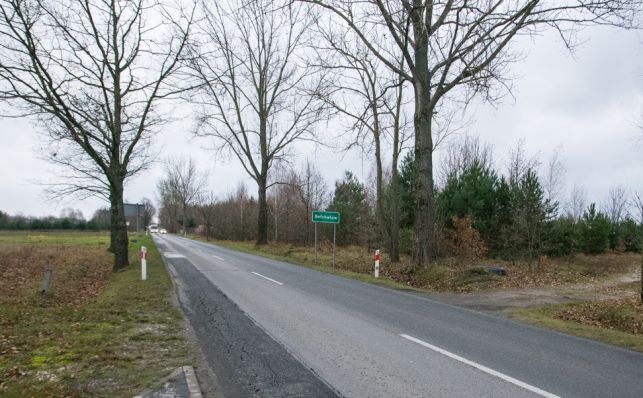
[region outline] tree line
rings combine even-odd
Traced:
[[[563,256],[578,253],[598,254],[607,250],[641,252],[643,244],[643,196],[616,186],[610,190],[608,197],[602,204],[588,203],[581,188],[574,186],[568,200],[562,196],[564,169],[558,152],[543,166],[539,157],[527,157],[520,141],[512,151],[504,168],[495,167],[490,146],[481,144],[478,138],[466,136],[460,140],[454,140],[444,152],[440,170],[441,182],[436,186],[437,252],[438,257],[482,258],[486,256],[534,261],[541,256]],[[282,171],[267,197],[269,220],[269,240],[297,245],[313,246],[314,229],[311,216],[312,210],[328,210],[341,212],[341,223],[337,225],[336,240],[339,245],[356,245],[388,251],[387,240],[391,237],[383,232],[382,224],[390,225],[392,220],[399,220],[397,226],[401,231],[396,245],[402,253],[412,255],[415,217],[414,194],[416,173],[413,152],[407,152],[398,171],[400,186],[398,207],[389,207],[392,172],[387,171],[381,190],[384,197],[384,211],[378,209],[377,192],[348,171],[330,188],[319,171],[311,162],[304,163],[301,168]],[[256,230],[253,226],[258,216],[259,203],[243,184],[220,200],[214,194],[204,194],[204,184],[195,185],[195,200],[188,203],[170,201],[171,197],[182,197],[180,193],[171,194],[166,187],[173,186],[180,191],[179,186],[170,182],[178,176],[171,173],[159,183],[161,201],[160,222],[174,232],[187,228],[210,239],[257,240]],[[320,241],[332,240],[332,229],[321,224],[318,229]],[[183,173],[198,171],[184,167]],[[176,171],[176,164],[169,169]]]
[[[101,207],[95,211],[89,220],[86,219],[81,211],[77,209],[69,208],[63,209],[58,217],[52,216],[45,216],[39,217],[18,215],[11,215],[0,210],[0,230],[48,230],[109,231],[111,227],[111,220],[110,209],[107,207]],[[140,205],[139,225],[142,231],[151,224],[156,213],[156,209],[149,198],[143,198]],[[135,223],[135,217],[130,217],[131,222]]]
[[[123,202],[126,181],[151,165],[153,136],[169,119],[168,100],[182,99],[192,105],[196,113],[194,134],[212,140],[216,154],[234,157],[256,184],[256,243],[266,244],[270,227],[268,192],[278,182],[274,171],[290,157],[294,142],[330,142],[332,137],[319,137],[318,125],[336,117],[347,127],[341,145],[358,146],[375,155],[375,207],[379,219],[390,221],[378,224],[394,260],[399,256],[400,220],[384,217],[400,204],[402,182],[397,174],[403,150],[410,145],[415,176],[412,191],[414,220],[410,239],[415,265],[427,265],[438,256],[439,241],[434,151],[444,136],[457,127],[458,114],[474,97],[493,102],[510,89],[508,67],[522,57],[512,45],[519,36],[537,36],[545,29],[556,30],[567,48],[573,48],[577,31],[587,25],[607,25],[634,29],[642,2],[631,0],[602,0],[562,3],[527,0],[460,1],[302,0],[200,1],[180,3],[151,0],[58,0],[0,0],[0,99],[12,105],[13,117],[30,116],[45,134],[45,157],[62,170],[64,181],[48,184],[52,195],[100,196],[109,203],[111,242],[115,271],[128,264],[128,242]],[[392,164],[390,181],[384,185],[385,164]],[[174,198],[185,206],[187,198]]]
[[[59,217],[51,216],[38,217],[19,215],[11,215],[4,212],[0,211],[0,230],[92,230],[97,231],[103,229],[109,229],[109,224],[101,223],[97,220],[93,218],[87,221],[79,210],[68,209],[71,211],[64,210]]]

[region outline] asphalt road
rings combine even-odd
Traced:
[[[388,289],[175,236],[157,236],[156,241],[177,283],[182,304],[221,383],[230,396],[328,396],[334,393],[351,397],[643,397],[643,354],[526,325],[442,303],[430,296]],[[219,327],[230,317],[238,318],[240,326]],[[244,361],[231,361],[243,351],[255,353]],[[273,356],[283,368],[274,372]],[[251,366],[273,371],[261,373]],[[238,384],[249,385],[246,389],[239,389]]]

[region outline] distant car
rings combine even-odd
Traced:
[[[167,230],[165,228],[161,228],[160,230],[159,228],[159,233],[162,234],[167,234]]]
[[[151,233],[155,233],[159,232],[158,225],[154,224],[152,224],[148,226],[150,234]]]

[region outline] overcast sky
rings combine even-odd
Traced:
[[[473,104],[467,111],[473,122],[467,131],[493,146],[496,167],[504,167],[509,150],[523,137],[528,155],[540,154],[544,163],[556,148],[562,148],[562,158],[566,169],[565,182],[567,196],[573,184],[582,185],[587,192],[589,201],[603,203],[611,186],[620,186],[643,193],[643,147],[636,142],[636,136],[643,137],[640,127],[643,108],[643,41],[640,33],[609,28],[592,28],[584,31],[585,41],[571,57],[552,33],[533,40],[524,39],[518,46],[528,52],[527,58],[513,66],[513,73],[518,77],[514,84],[514,98],[506,97],[501,105]],[[107,204],[97,199],[75,201],[63,199],[57,202],[47,202],[37,181],[52,181],[51,165],[39,159],[36,153],[40,144],[34,127],[26,120],[0,119],[0,210],[13,214],[36,215],[58,215],[64,207],[79,208],[89,219],[96,208]],[[244,180],[253,194],[256,188],[234,161],[226,163],[214,158],[214,154],[203,149],[208,143],[191,138],[189,119],[165,127],[157,139],[162,158],[192,156],[204,170],[209,170],[209,187],[222,197]],[[368,178],[372,168],[370,159],[364,159],[360,153],[334,154],[330,150],[308,146],[298,148],[296,161],[314,160],[326,179],[329,187],[348,169],[364,180]],[[125,196],[126,201],[135,202],[146,196],[156,202],[156,183],[164,174],[160,161],[127,185]]]

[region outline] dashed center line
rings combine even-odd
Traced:
[[[404,334],[400,334],[401,337],[425,347],[465,364],[475,368],[483,372],[496,377],[520,387],[547,398],[561,398],[558,396],[509,376],[480,364],[474,362],[438,347],[411,336]]]
[[[173,259],[181,258],[185,258],[185,256],[179,253],[173,252],[163,252],[164,257],[169,258],[175,258]]]
[[[223,262],[226,260],[216,255],[212,255],[212,257],[220,261],[224,261]]]
[[[284,284],[280,282],[256,272],[252,272],[252,274],[254,274],[265,279],[270,281],[279,285],[283,285]]]

